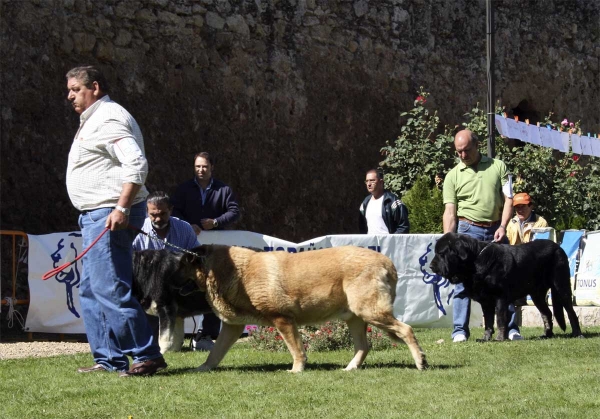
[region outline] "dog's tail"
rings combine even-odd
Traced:
[[[563,331],[567,330],[566,329],[566,325],[562,301],[559,297],[559,291],[552,288],[552,295],[555,296],[552,300],[553,311],[556,322]]]

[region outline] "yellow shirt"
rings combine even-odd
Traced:
[[[517,216],[511,219],[507,225],[506,234],[510,244],[513,245],[530,242],[531,238],[531,230],[534,228],[539,228],[548,227],[547,221],[542,217],[534,213],[534,220],[527,221],[521,225],[521,223]]]

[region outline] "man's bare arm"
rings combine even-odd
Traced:
[[[496,231],[494,235],[494,240],[499,241],[506,236],[506,227],[512,216],[513,208],[513,199],[505,196],[505,200],[502,214],[501,219],[501,225]]]
[[[443,233],[451,232],[455,232],[457,227],[457,222],[456,205],[453,203],[446,203],[445,206],[445,210],[443,216]]]
[[[131,183],[123,183],[122,190],[118,201],[118,205],[124,208],[131,208],[134,200],[142,185]],[[112,231],[123,229],[128,227],[129,221],[129,217],[115,208],[108,217],[105,226]]]

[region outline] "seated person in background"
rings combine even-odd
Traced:
[[[136,251],[149,250],[160,250],[165,249],[176,252],[178,250],[165,244],[164,240],[174,245],[187,250],[192,249],[199,245],[195,231],[189,223],[171,216],[172,208],[169,196],[164,192],[160,191],[156,191],[149,194],[146,202],[147,216],[141,230],[148,235],[138,234],[133,241],[133,249]],[[158,342],[159,330],[159,322],[158,317],[146,313],[148,321],[152,329],[156,341]]]
[[[531,239],[531,230],[534,228],[539,228],[548,227],[547,221],[542,217],[536,214],[533,210],[534,209],[533,202],[529,194],[525,193],[519,193],[514,196],[513,201],[513,208],[515,209],[516,215],[508,222],[506,234],[510,244],[515,245],[529,242]]]
[[[178,251],[165,245],[164,240],[174,245],[188,250],[193,248],[199,246],[196,234],[191,225],[187,222],[171,216],[172,208],[169,196],[164,192],[161,191],[151,192],[147,198],[147,216],[141,230],[149,235],[140,234],[134,239],[133,246],[134,250],[138,251],[150,249],[157,250],[165,249],[173,251]]]

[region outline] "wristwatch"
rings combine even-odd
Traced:
[[[130,210],[129,208],[125,208],[119,205],[118,205],[114,208],[117,210],[123,213],[124,215],[129,216],[130,214]]]
[[[213,219],[213,228],[214,228],[218,227],[218,223],[217,219]]]

